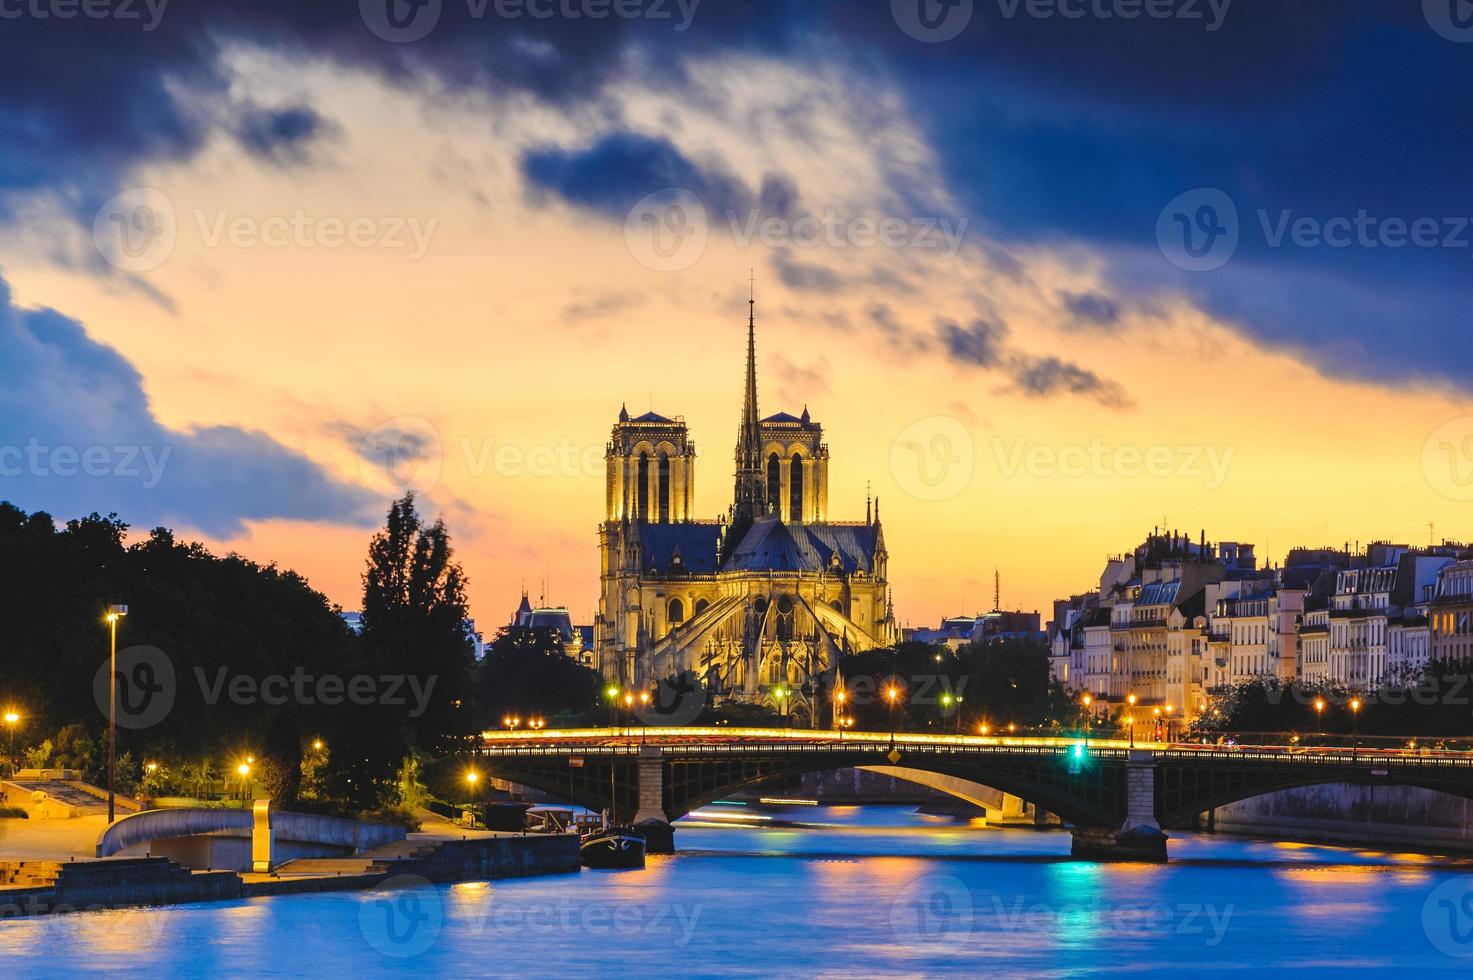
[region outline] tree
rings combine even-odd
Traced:
[[[477,685],[478,720],[483,728],[498,728],[506,715],[549,717],[558,714],[582,714],[594,711],[599,703],[600,678],[596,672],[575,662],[564,654],[562,637],[556,628],[505,627],[500,631],[489,646],[478,670]]]
[[[385,526],[371,541],[364,576],[362,648],[366,671],[373,676],[404,679],[400,689],[421,691],[422,702],[410,706],[380,705],[380,711],[354,712],[354,749],[367,752],[373,770],[387,764],[391,773],[411,747],[433,752],[449,748],[474,732],[472,671],[475,657],[465,628],[468,617],[464,573],[455,561],[449,535],[442,520],[425,527],[416,509],[412,492],[391,505]]]

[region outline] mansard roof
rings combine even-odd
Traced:
[[[788,524],[770,515],[754,522],[733,550],[723,568],[734,571],[795,571],[816,572],[836,567],[846,573],[870,569],[880,544],[878,525],[818,523]]]

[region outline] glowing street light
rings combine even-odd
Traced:
[[[3,716],[3,720],[6,726],[8,733],[8,756],[11,760],[15,760],[15,732],[21,716],[15,710],[8,710]]]
[[[320,739],[315,739],[312,743],[312,747],[314,751],[322,751],[324,747],[324,742]]]
[[[105,620],[109,626],[110,638],[109,706],[108,779],[108,821],[110,825],[115,819],[116,749],[116,715],[117,693],[116,644],[118,620],[128,614],[128,606],[119,604],[110,605]]]
[[[885,694],[889,707],[891,734],[890,744],[893,748],[896,734],[896,721],[895,708],[900,695],[899,689],[893,684],[887,686]]]

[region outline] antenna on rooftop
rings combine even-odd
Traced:
[[[1001,611],[1000,594],[1000,571],[995,567],[994,576],[994,611]]]

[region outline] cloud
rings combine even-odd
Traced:
[[[1059,297],[1065,308],[1076,325],[1091,326],[1101,328],[1107,328],[1115,326],[1119,320],[1120,312],[1116,303],[1108,297],[1096,292],[1076,293],[1061,290]]]
[[[783,284],[793,290],[826,293],[838,292],[845,286],[846,280],[842,275],[824,266],[804,262],[794,257],[788,249],[776,249],[772,255],[771,264]]]
[[[1119,382],[1102,378],[1094,372],[1054,356],[1040,357],[1012,349],[1007,342],[1008,332],[1006,324],[979,318],[966,327],[947,319],[938,320],[937,332],[944,349],[953,362],[1002,374],[1009,380],[1010,389],[1033,398],[1047,398],[1062,394],[1069,394],[1088,398],[1108,408],[1121,409],[1133,406],[1134,402]]]
[[[240,535],[250,521],[285,519],[371,527],[382,503],[364,489],[338,480],[309,458],[260,432],[222,424],[185,431],[167,428],[151,412],[138,371],[120,353],[90,337],[81,323],[51,309],[23,309],[12,305],[8,284],[0,282],[0,397],[0,499],[65,516],[115,510],[133,525],[180,525],[222,538]]]
[[[277,109],[270,109],[252,105],[242,110],[235,124],[235,135],[240,144],[254,156],[281,165],[305,163],[309,158],[313,146],[337,130],[334,125],[309,106],[295,106]]]
[[[575,301],[564,306],[560,314],[562,319],[571,323],[600,319],[637,308],[645,303],[648,297],[640,293],[629,291],[611,291],[599,293],[587,299]]]
[[[1093,372],[1053,356],[1036,358],[1018,354],[1011,363],[1011,377],[1016,388],[1031,397],[1046,398],[1063,392],[1090,398],[1109,408],[1130,408],[1134,402],[1119,383],[1101,378]]]
[[[751,212],[758,198],[717,159],[697,163],[689,159],[668,140],[627,131],[616,131],[603,136],[585,149],[573,150],[548,147],[528,151],[522,158],[523,175],[534,190],[622,222],[632,207],[643,197],[666,188],[680,188],[698,194],[710,214]]]

